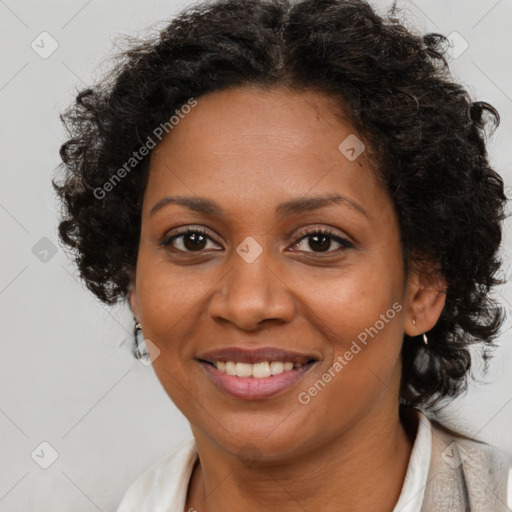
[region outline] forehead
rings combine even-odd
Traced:
[[[364,144],[349,121],[343,115],[341,107],[335,99],[317,92],[277,88],[266,90],[253,86],[245,86],[208,94],[197,99],[197,105],[181,116],[179,121],[152,152],[146,197],[156,200],[167,192],[191,195],[214,195],[226,204],[235,198],[250,201],[261,206],[282,201],[284,197],[300,195],[339,192],[353,196],[356,201],[375,202],[375,196],[383,193],[371,168]],[[146,211],[152,205],[145,204]]]
[[[300,155],[313,154],[317,156],[326,152],[337,151],[338,144],[344,136],[355,132],[349,121],[344,117],[340,103],[336,99],[314,91],[301,91],[283,87],[275,87],[271,89],[263,89],[256,86],[243,86],[207,94],[198,98],[197,105],[181,116],[173,128],[153,152],[152,163],[159,160],[163,153],[180,150],[180,153],[199,147],[209,153],[212,160],[217,156],[224,160],[241,152],[248,154],[259,152],[262,143],[266,145],[267,153],[272,154],[278,153],[281,158],[287,153],[293,157]],[[231,150],[227,155],[223,153],[224,149]]]

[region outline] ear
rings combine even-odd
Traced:
[[[408,277],[405,319],[405,332],[410,336],[418,336],[432,329],[438,321],[444,307],[446,298],[446,282],[439,270],[430,264],[421,264],[410,270]]]
[[[134,316],[138,321],[139,318],[139,309],[138,300],[136,292],[135,281],[135,276],[132,272],[132,276],[128,288],[128,295],[129,305],[132,312]]]

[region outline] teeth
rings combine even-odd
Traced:
[[[250,377],[252,374],[252,365],[247,363],[236,362],[236,375],[239,377]]]
[[[285,371],[290,371],[296,368],[300,368],[303,364],[297,363],[276,361],[270,362],[266,361],[253,364],[232,361],[220,362],[214,362],[214,366],[221,372],[234,376],[243,377],[264,378],[279,374]]]
[[[225,363],[225,373],[226,373],[233,376],[236,375],[236,363],[231,361]]]
[[[257,378],[261,378],[268,377],[271,375],[270,364],[267,362],[260,362],[262,363],[258,363],[251,365],[251,373],[253,377]]]
[[[284,370],[284,363],[282,362],[275,361],[271,363],[270,364],[270,370],[272,375],[275,375],[283,372]]]

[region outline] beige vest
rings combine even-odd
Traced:
[[[507,486],[509,469],[511,462],[511,456],[495,447],[451,433],[436,422],[432,422],[432,454],[421,512],[511,512],[507,505]]]

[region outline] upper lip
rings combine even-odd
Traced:
[[[250,349],[239,347],[228,347],[200,353],[196,358],[210,363],[222,361],[232,361],[252,364],[266,361],[271,362],[275,361],[290,362],[297,364],[305,364],[312,360],[317,361],[318,357],[312,354],[305,354],[292,351],[284,350],[273,347],[263,347],[255,349]]]

